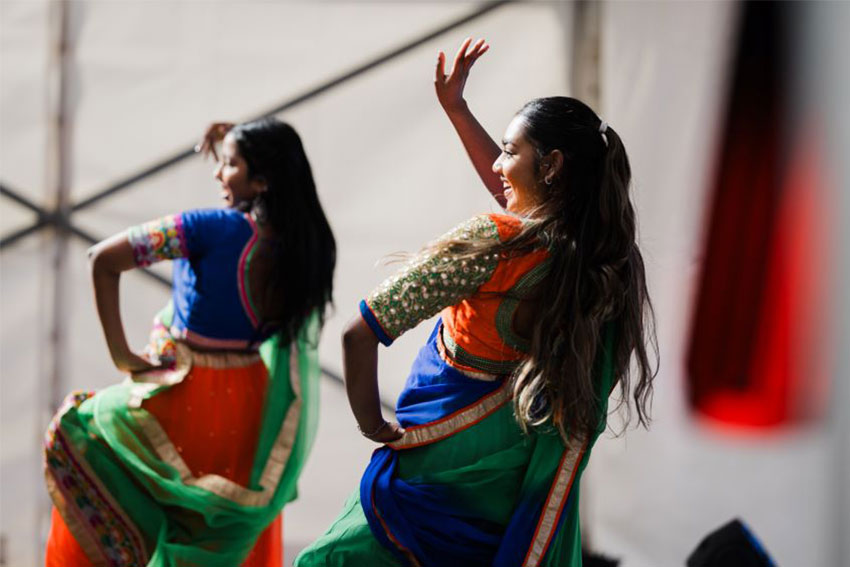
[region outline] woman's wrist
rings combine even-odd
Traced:
[[[368,439],[371,439],[376,436],[388,426],[389,422],[381,418],[380,423],[375,427],[364,427],[359,424],[357,426],[358,430],[362,435]]]
[[[123,343],[113,344],[108,340],[107,340],[109,352],[113,360],[122,360],[128,357],[132,352],[128,344],[124,341]]]
[[[445,113],[448,115],[450,119],[459,116],[469,113],[469,108],[465,99],[462,98],[458,101],[451,103],[447,103],[442,105]]]

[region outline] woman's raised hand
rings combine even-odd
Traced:
[[[211,154],[218,161],[215,145],[222,141],[226,135],[235,125],[229,122],[216,122],[208,126],[200,143],[195,146],[195,151],[201,153],[205,159]]]
[[[441,105],[447,113],[462,108],[465,103],[463,96],[464,87],[471,68],[477,59],[488,50],[489,46],[484,39],[479,39],[473,46],[471,38],[467,38],[461,45],[455,57],[451,71],[447,75],[445,69],[446,57],[444,52],[439,51],[436,68],[435,85],[436,94]]]

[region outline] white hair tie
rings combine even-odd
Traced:
[[[598,130],[600,133],[604,143],[605,143],[606,147],[608,146],[608,141],[606,133],[608,128],[608,126],[607,122],[603,120],[601,122]]]

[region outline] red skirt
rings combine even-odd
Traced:
[[[174,444],[194,476],[199,477],[205,474],[217,474],[245,486],[249,483],[263,409],[268,376],[265,366],[259,358],[256,363],[243,367],[222,369],[195,364],[184,380],[143,403],[143,408],[155,416]],[[54,507],[46,551],[46,567],[88,567],[92,564],[70,532],[60,514]],[[281,567],[283,562],[282,513],[262,533],[242,567]]]

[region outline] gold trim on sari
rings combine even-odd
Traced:
[[[161,387],[177,384],[189,374],[193,365],[201,367],[226,368],[243,367],[261,361],[259,354],[251,353],[200,353],[192,350],[183,343],[178,343],[177,364],[172,371],[157,371],[133,375],[133,381],[138,382],[128,403],[131,414],[161,460],[176,469],[185,485],[199,488],[243,506],[259,507],[267,505],[273,496],[283,474],[285,467],[293,448],[301,413],[302,401],[297,345],[293,341],[289,354],[290,379],[294,394],[259,480],[260,490],[253,490],[219,475],[211,474],[195,477],[164,430],[154,416],[141,407],[141,402],[146,396],[147,391]]]
[[[432,443],[450,436],[477,423],[504,405],[512,397],[507,379],[499,388],[476,402],[441,419],[430,423],[406,428],[405,432],[399,440],[389,443],[389,447],[398,450],[408,449]]]
[[[553,483],[546,501],[526,557],[523,563],[523,567],[538,567],[542,560],[553,537],[564,506],[567,500],[587,443],[574,443],[566,449],[562,458],[557,475]]]
[[[63,415],[78,404],[73,402],[77,397],[72,393],[54,417],[47,437],[44,468],[47,491],[68,529],[94,567],[112,567],[115,563],[105,553],[103,546],[82,514],[79,504],[74,505],[75,496],[66,494],[71,488],[81,490],[84,494],[77,494],[99,511],[101,518],[98,526],[115,522],[120,524],[120,538],[119,547],[123,549],[122,559],[128,567],[143,567],[149,560],[147,543],[135,524],[94,473],[85,460],[79,455],[57,426]],[[64,468],[65,474],[61,479],[56,476]]]

